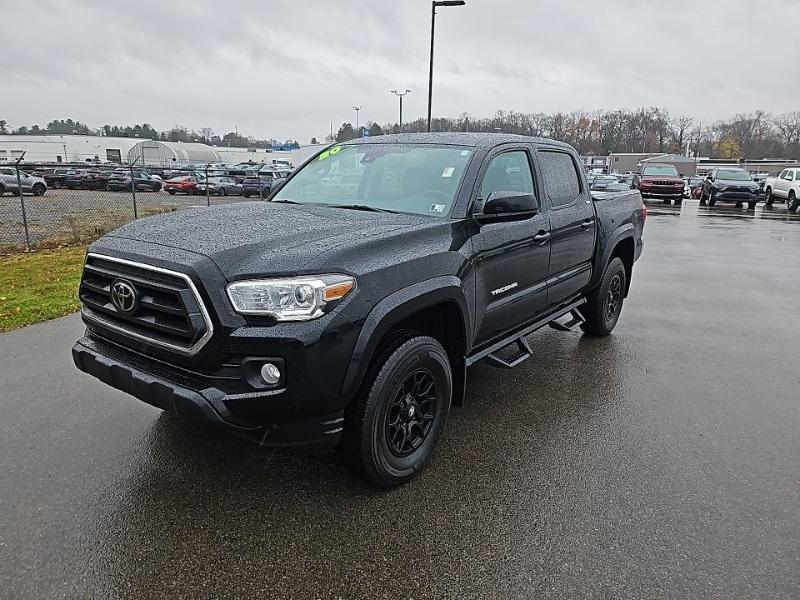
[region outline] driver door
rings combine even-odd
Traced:
[[[472,237],[476,275],[476,339],[478,344],[490,341],[523,324],[532,320],[546,308],[547,294],[546,282],[550,252],[549,239],[550,225],[546,210],[541,201],[538,214],[525,220],[479,224],[480,231]],[[526,146],[504,148],[489,155],[485,161],[478,179],[481,183],[474,203],[479,208],[491,192],[532,193],[542,198],[534,182],[531,149]]]

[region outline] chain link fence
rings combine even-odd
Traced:
[[[184,166],[173,170],[120,164],[109,166],[20,163],[0,163],[0,251],[6,252],[90,241],[132,220],[160,213],[246,200],[258,200],[268,196],[273,178],[262,174],[208,165]]]

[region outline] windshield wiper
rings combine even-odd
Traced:
[[[271,202],[276,203],[282,203],[293,204],[298,205],[302,203],[294,201],[293,200],[285,199],[280,199],[278,200],[271,200]]]
[[[388,209],[380,208],[362,204],[358,204],[342,205],[333,204],[331,205],[327,205],[333,208],[339,208],[364,211],[375,212],[389,213],[394,214],[398,214],[400,212]]]

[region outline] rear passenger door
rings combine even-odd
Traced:
[[[548,292],[547,307],[554,307],[580,292],[591,279],[597,223],[590,193],[579,173],[578,163],[572,153],[557,148],[541,147],[536,150],[542,183],[550,205],[551,247],[547,282]]]

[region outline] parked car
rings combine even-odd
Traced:
[[[131,177],[133,177],[133,186],[136,191],[160,191],[162,187],[161,181],[152,178],[149,172],[142,170],[119,169],[114,172],[108,181],[108,190],[113,191],[130,191],[132,186],[131,181]]]
[[[785,199],[788,209],[793,212],[797,210],[800,205],[800,168],[786,168],[776,177],[768,177],[764,183],[764,189],[766,204],[768,206],[772,206],[774,202],[775,198]]]
[[[676,205],[682,204],[684,183],[677,170],[672,164],[651,163],[642,167],[642,171],[634,176],[633,186],[641,192],[643,198],[661,198],[664,204],[670,204],[673,199]]]
[[[196,188],[196,193],[202,195],[206,194],[206,187],[208,187],[208,191],[210,195],[218,195],[222,196],[231,195],[242,195],[242,185],[238,183],[231,177],[208,177],[208,179],[203,178],[198,180]]]
[[[275,179],[270,176],[251,176],[244,179],[242,183],[242,195],[247,198],[251,196],[268,197]]]
[[[760,199],[760,192],[759,185],[752,178],[748,171],[740,168],[726,168],[713,169],[703,183],[700,201],[701,205],[713,206],[718,202],[734,202],[737,207],[742,207],[743,203],[747,203],[749,209],[753,210]]]
[[[196,193],[198,179],[194,176],[188,175],[182,175],[167,179],[164,183],[164,189],[171,195],[178,193],[190,195]]]
[[[73,173],[75,170],[67,168],[54,168],[52,169],[44,169],[40,175],[45,181],[49,188],[53,188],[53,189],[65,186],[65,178]]]
[[[364,138],[325,149],[297,171],[264,203],[233,203],[133,222],[93,243],[88,252],[79,291],[87,332],[72,348],[76,367],[143,401],[187,419],[227,428],[264,446],[341,446],[377,486],[396,486],[414,477],[430,459],[452,406],[463,405],[468,366],[480,362],[511,369],[533,354],[526,336],[547,325],[564,332],[579,326],[590,336],[608,336],[617,324],[642,244],[646,210],[637,191],[591,195],[574,148],[551,140],[499,134],[429,133]],[[332,195],[323,178],[357,164],[361,183],[350,196]]]
[[[694,198],[694,192],[696,188],[701,188],[704,180],[701,176],[691,176],[685,179],[684,194],[684,198]]]
[[[606,189],[609,185],[614,184],[618,184],[619,182],[617,177],[612,175],[589,175],[588,179],[590,187],[590,190],[602,190]]]
[[[12,195],[20,195],[20,185],[23,193],[29,193],[37,196],[41,196],[45,194],[47,190],[47,185],[45,180],[41,177],[37,177],[29,174],[23,171],[20,171],[18,180],[16,168],[10,167],[0,167],[0,196],[9,191]]]

